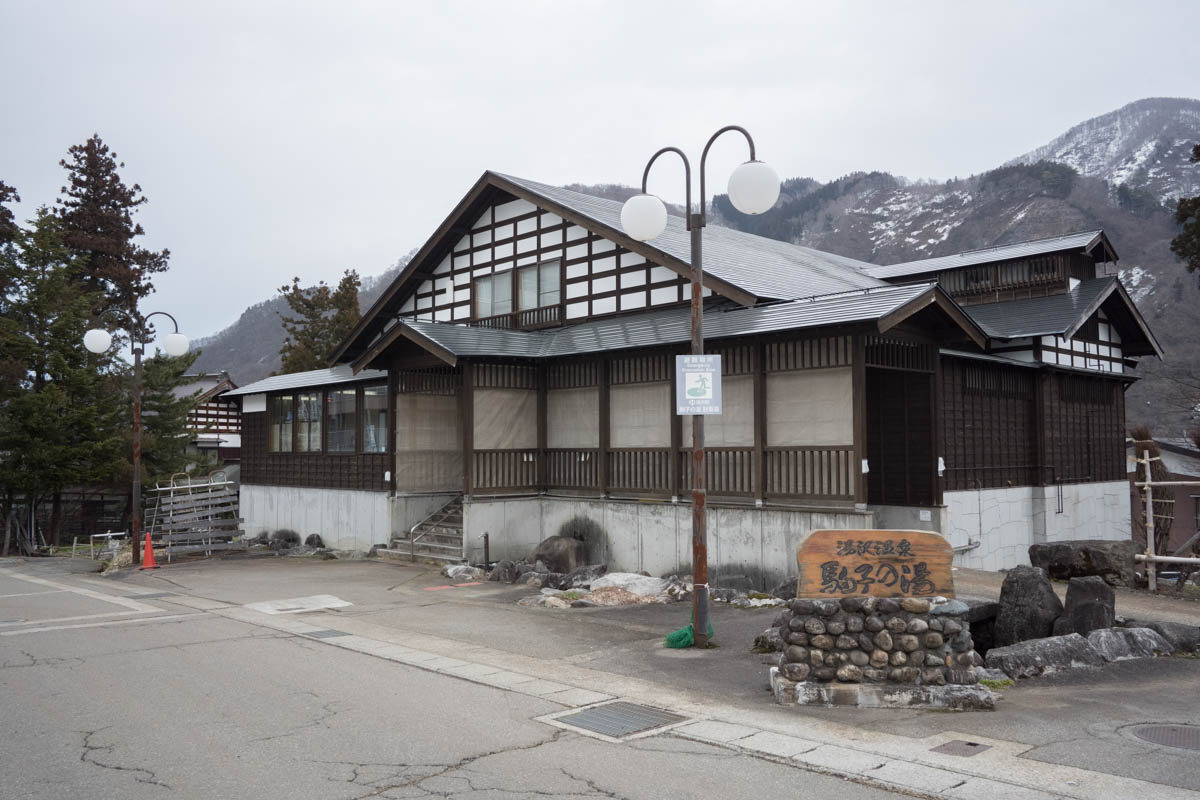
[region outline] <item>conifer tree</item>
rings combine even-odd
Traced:
[[[1190,198],[1181,198],[1176,207],[1176,221],[1183,229],[1171,242],[1171,250],[1184,261],[1188,272],[1200,272],[1200,196]],[[1189,161],[1194,164],[1200,164],[1200,144],[1195,144]]]
[[[283,286],[280,290],[294,316],[280,314],[287,337],[281,350],[281,374],[325,368],[335,349],[352,330],[359,320],[358,293],[361,281],[355,270],[346,270],[337,287],[333,289],[322,281],[315,287],[301,288],[299,277],[293,278],[292,284]]]

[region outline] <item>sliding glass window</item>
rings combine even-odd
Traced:
[[[327,392],[327,415],[328,437],[327,441],[328,453],[352,453],[356,451],[356,401],[357,391],[354,387],[353,388],[331,389]]]
[[[386,385],[377,385],[363,387],[363,428],[362,451],[366,453],[381,453],[387,451],[388,424],[388,412],[387,389]]]
[[[322,452],[322,392],[316,391],[299,393],[297,397],[297,452]]]

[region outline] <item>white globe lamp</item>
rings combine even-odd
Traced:
[[[111,345],[112,339],[111,335],[106,331],[102,329],[91,329],[86,332],[83,338],[83,342],[86,349],[91,352],[97,354],[101,354],[107,351]]]
[[[661,235],[667,225],[667,211],[663,201],[656,196],[648,194],[638,194],[628,199],[624,204],[621,211],[621,225],[626,234],[638,241],[649,241]]]
[[[728,186],[728,195],[733,206],[739,211],[746,214],[761,214],[772,208],[780,195],[780,182],[777,174],[769,165],[760,161],[750,161],[744,163],[734,170],[729,179]]]
[[[184,355],[189,350],[189,339],[184,335],[177,332],[166,335],[163,341],[163,348],[167,355],[173,357],[178,357]]]

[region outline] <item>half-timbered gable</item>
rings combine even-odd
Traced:
[[[614,569],[663,571],[685,569],[693,438],[675,408],[675,357],[690,350],[690,242],[683,218],[670,215],[665,232],[651,243],[633,241],[620,230],[620,203],[489,171],[483,175],[340,345],[330,371],[269,379],[241,390],[248,438],[245,512],[282,527],[313,526],[329,541],[330,507],[373,509],[355,517],[365,546],[396,541],[409,548],[432,530],[422,552],[478,559],[481,534],[489,534],[491,557],[521,558],[543,538],[564,530],[591,531],[589,546]],[[1111,536],[1128,527],[1128,494],[1120,480],[1124,391],[1136,358],[1160,350],[1117,279],[1100,274],[1117,256],[1100,231],[885,268],[712,225],[704,233],[705,349],[721,355],[723,410],[706,419],[705,463],[718,575],[734,570],[765,583],[782,577],[796,544],[816,527],[903,527],[941,531],[968,565],[994,567],[1019,563],[1029,542],[1073,534]],[[462,531],[458,544],[446,544],[446,527]]]

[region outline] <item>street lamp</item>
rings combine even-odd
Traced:
[[[760,214],[773,207],[780,193],[779,178],[771,167],[755,158],[755,145],[749,133],[740,126],[731,125],[722,128],[711,136],[703,149],[700,165],[700,194],[697,212],[692,207],[690,163],[683,151],[675,147],[663,147],[651,157],[644,170],[640,194],[629,198],[621,209],[621,226],[627,234],[638,241],[650,241],[663,233],[667,223],[667,210],[661,199],[647,192],[647,180],[651,167],[659,156],[667,152],[678,154],[684,163],[686,191],[686,227],[691,235],[691,353],[703,356],[702,249],[701,233],[707,222],[706,211],[705,170],[708,151],[718,137],[729,131],[737,131],[745,137],[749,146],[750,160],[737,167],[728,180],[728,195],[735,209],[747,214]],[[692,514],[694,643],[705,648],[708,643],[707,519],[705,477],[704,416],[695,413],[692,417],[693,444],[692,465]]]
[[[130,330],[131,346],[134,358],[133,417],[133,485],[131,530],[132,558],[133,565],[140,565],[142,560],[140,536],[141,520],[141,476],[140,472],[141,444],[142,355],[144,351],[146,324],[154,315],[161,315],[170,319],[175,331],[163,338],[163,348],[168,356],[179,357],[189,350],[189,339],[179,332],[177,322],[173,316],[165,312],[152,312],[143,319],[137,330]],[[84,347],[92,353],[101,354],[108,350],[112,342],[112,335],[103,329],[91,329],[86,332],[83,338]]]

